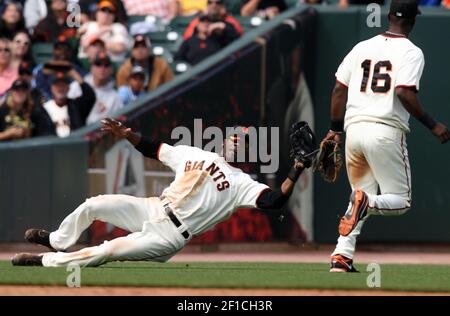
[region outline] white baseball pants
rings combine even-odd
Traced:
[[[369,203],[368,216],[359,222],[353,231],[346,237],[340,235],[335,249],[332,255],[340,254],[353,259],[356,244],[356,240],[360,233],[365,220],[371,215],[396,216],[404,214],[411,206],[411,181],[410,168],[404,132],[397,128],[380,123],[370,122],[360,122],[352,124],[347,128],[345,149],[347,174],[352,190],[362,190],[368,195]],[[350,211],[351,203],[350,202],[347,211]]]
[[[146,198],[140,198],[124,195],[102,195],[88,199],[73,212],[65,218],[58,229],[50,234],[50,245],[57,250],[64,250],[75,244],[83,231],[89,227],[94,220],[104,221],[131,232],[128,236],[117,238],[97,246],[85,248],[79,251],[67,253],[61,251],[45,253],[43,257],[43,265],[47,267],[65,266],[72,263],[82,266],[97,266],[112,261],[129,261],[143,260],[165,262],[183,248],[187,241],[180,233],[188,228],[183,223],[178,229],[165,213],[161,202],[158,197]]]

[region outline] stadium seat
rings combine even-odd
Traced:
[[[176,16],[170,23],[170,29],[175,31],[182,30],[184,33],[184,31],[187,27],[189,24],[195,17],[190,17],[180,16]]]
[[[128,16],[128,25],[130,25],[136,22],[140,22],[145,20],[146,16]]]
[[[156,44],[157,45],[153,45],[153,54],[156,56],[162,57],[163,58],[170,64],[174,61],[173,56],[171,52],[171,47],[166,45]]]
[[[36,43],[32,45],[32,50],[33,56],[37,64],[43,63],[52,59],[53,57],[53,43]]]
[[[240,10],[242,5],[242,1],[240,0],[225,0],[225,4],[228,12],[229,13],[234,16],[240,16]]]
[[[252,30],[252,29],[257,27],[266,22],[265,20],[258,17],[251,17],[253,16],[248,17],[236,16],[236,18],[239,22],[246,32]]]

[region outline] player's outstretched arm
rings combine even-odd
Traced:
[[[261,192],[256,202],[256,206],[263,209],[279,209],[284,205],[291,195],[296,182],[305,168],[312,167],[314,155],[317,153],[315,136],[306,121],[295,122],[290,128],[289,131],[290,142],[291,140],[290,157],[295,161],[289,172],[285,180],[279,189],[275,190],[267,189]]]
[[[432,117],[427,114],[421,105],[418,97],[416,91],[409,88],[397,87],[395,92],[405,109],[414,117],[418,120],[430,130],[441,142],[441,143],[445,143],[450,140],[450,132],[447,127],[443,124],[435,121]]]
[[[147,139],[142,137],[138,134],[132,131],[132,129],[127,127],[120,122],[110,118],[106,118],[101,121],[102,125],[101,131],[109,132],[120,138],[125,138],[139,151],[145,156],[154,159],[158,159],[158,151],[162,143],[161,141],[156,141]]]
[[[133,146],[137,146],[140,142],[141,140],[141,136],[136,133],[133,132],[132,129],[127,127],[120,122],[114,119],[110,118],[106,118],[102,120],[101,121],[102,126],[101,130],[104,131],[109,132],[120,138],[126,138]]]
[[[258,198],[256,202],[257,207],[261,209],[279,209],[284,206],[287,201],[291,195],[296,182],[303,171],[305,169],[302,163],[297,162],[292,166],[290,171],[287,177],[279,189],[275,190],[268,189],[262,192]]]

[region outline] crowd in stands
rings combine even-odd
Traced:
[[[20,139],[44,135],[68,136],[72,131],[111,115],[130,104],[147,93],[172,80],[177,70],[172,66],[177,62],[194,65],[217,52],[243,35],[245,29],[239,20],[246,17],[267,20],[288,9],[288,1],[280,0],[0,0],[0,141]],[[177,44],[170,47],[170,58],[162,54],[157,54],[153,34],[163,33],[168,39],[176,19],[185,18],[187,23],[171,35]],[[384,3],[384,0],[335,0],[342,7],[373,2]],[[421,5],[440,5],[450,8],[450,0],[420,0]],[[297,3],[327,3],[323,0],[298,0]],[[231,15],[228,1],[240,5]],[[43,51],[47,54],[45,58],[38,57]]]

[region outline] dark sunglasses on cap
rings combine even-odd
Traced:
[[[107,7],[104,7],[100,9],[100,11],[111,14],[112,14],[116,13],[111,9]]]
[[[95,62],[94,65],[100,67],[104,67],[106,68],[111,66],[112,64],[109,62],[105,62],[99,61],[101,62]]]

